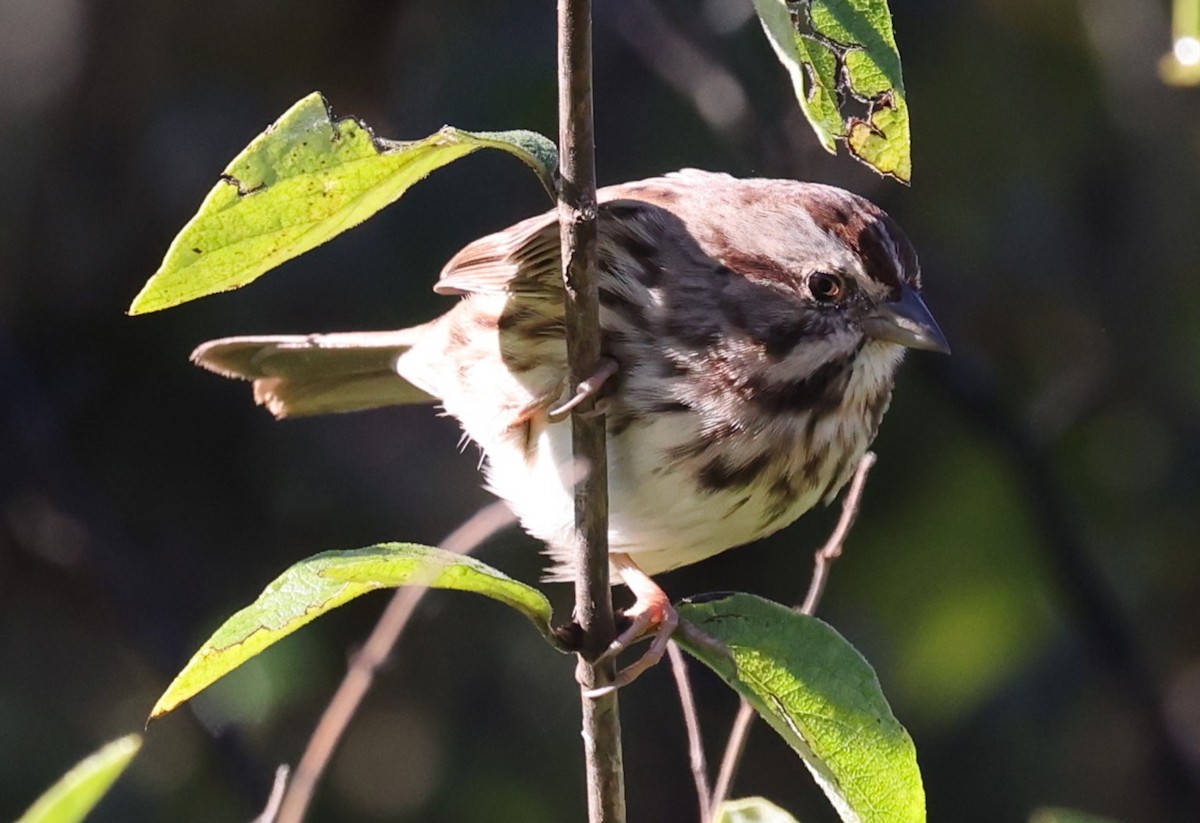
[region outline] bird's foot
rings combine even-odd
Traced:
[[[659,662],[665,654],[669,641],[679,625],[679,616],[666,593],[626,555],[617,553],[611,556],[612,564],[620,571],[626,586],[635,594],[635,604],[622,613],[628,624],[594,663],[600,664],[613,659],[636,643],[646,639],[650,639],[650,646],[641,657],[618,672],[612,682],[583,692],[585,696],[594,698],[608,694],[632,682],[644,672]]]
[[[618,364],[613,358],[602,357],[599,362],[596,371],[577,386],[575,395],[569,400],[548,412],[549,423],[557,423],[567,419],[574,408],[589,398],[596,396],[606,381],[618,372]]]

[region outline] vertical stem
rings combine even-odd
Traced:
[[[600,361],[599,303],[595,272],[597,230],[591,63],[591,0],[558,0],[558,63],[561,179],[558,204],[566,298],[565,315],[567,350],[573,385],[577,385],[597,372]],[[609,578],[607,531],[608,499],[605,427],[603,415],[581,414],[593,411],[594,401],[590,397],[576,408],[572,418],[573,457],[587,469],[575,489],[575,526],[578,537],[575,617],[583,632],[578,678],[584,691],[610,682],[615,673],[613,662],[595,668],[586,661],[595,659],[615,637]],[[597,698],[582,696],[582,734],[585,749],[590,823],[625,823],[622,755],[617,695],[613,693]]]

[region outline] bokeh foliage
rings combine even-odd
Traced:
[[[1105,657],[1106,638],[1080,619],[1028,459],[997,427],[1018,423],[1066,490],[1067,522],[1108,584],[1180,741],[1200,741],[1200,639],[1193,630],[1200,587],[1200,272],[1200,97],[1161,85],[1155,65],[1170,43],[1165,4],[1148,0],[903,2],[893,8],[913,117],[916,181],[907,191],[817,147],[746,4],[717,0],[630,0],[597,8],[597,108],[601,183],[633,179],[686,165],[840,183],[877,199],[906,229],[921,253],[930,303],[956,351],[947,364],[911,357],[884,427],[862,517],[822,605],[822,615],[865,652],[918,745],[933,820],[1022,821],[1035,806],[1072,806],[1131,823],[1196,819],[1163,766],[1129,691]],[[544,207],[545,193],[508,157],[469,157],[394,209],[246,291],[133,322],[121,313],[227,160],[289,104],[314,87],[389,134],[431,134],[447,122],[478,129],[513,124],[554,134],[552,20],[541,4],[501,1],[171,4],[16,0],[0,10],[0,141],[6,152],[0,213],[0,667],[0,819],[13,819],[80,754],[136,725],[206,632],[288,564],[323,547],[398,538],[435,542],[481,502],[473,451],[457,454],[455,426],[417,408],[279,425],[246,402],[244,389],[190,369],[185,356],[198,341],[221,334],[387,328],[424,320],[448,304],[428,293],[437,269],[464,242]],[[566,657],[550,672],[537,634],[492,619],[494,605],[434,593],[334,766],[314,820],[555,821],[572,818],[580,804],[575,694]],[[250,663],[188,712],[162,722],[96,820],[246,820],[261,808],[279,752],[295,753],[381,603],[371,595]],[[664,671],[640,680],[626,702],[626,767],[656,780],[630,783],[630,807],[640,819],[666,820],[693,801],[672,689]],[[735,588],[783,601],[798,599],[834,511],[815,513],[778,537],[663,578],[672,595]],[[765,794],[808,823],[832,818],[782,742],[762,729],[753,735],[738,794]],[[489,544],[483,558],[522,579],[536,579],[541,561],[529,541],[513,533]],[[715,746],[734,711],[724,686],[697,674],[702,720]],[[963,385],[968,378],[990,389],[985,403]]]

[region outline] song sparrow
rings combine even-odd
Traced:
[[[637,596],[623,644],[659,628],[650,652],[620,676],[625,683],[660,656],[675,619],[668,598],[649,577],[774,533],[841,489],[872,440],[890,400],[894,374],[906,347],[947,352],[947,343],[921,299],[917,254],[894,221],[866,199],[827,185],[687,171],[599,190],[598,259],[603,353],[613,367],[598,391],[608,430],[612,570]],[[299,336],[237,337],[204,343],[193,355],[194,362],[219,374],[253,380],[255,399],[280,418],[411,403],[440,402],[485,452],[487,485],[514,508],[525,529],[545,543],[554,562],[549,578],[570,578],[573,534],[571,424],[556,408],[573,395],[566,363],[557,214],[548,212],[471,243],[448,262],[434,291],[463,296],[455,307],[426,325],[398,331]]]

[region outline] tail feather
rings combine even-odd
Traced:
[[[196,349],[190,358],[197,365],[226,377],[252,380],[255,400],[278,418],[307,416],[356,411],[394,405],[435,402],[435,398],[405,380],[396,371],[396,360],[422,336],[426,326],[396,331],[315,335],[231,337],[207,342]]]

